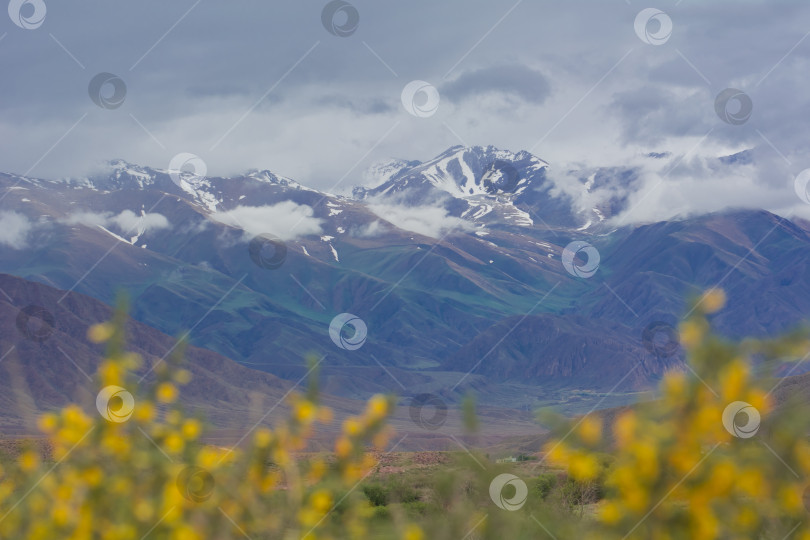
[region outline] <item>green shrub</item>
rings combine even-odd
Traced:
[[[557,485],[557,479],[556,475],[549,473],[544,473],[534,480],[534,491],[541,499],[545,500],[546,498]]]
[[[391,513],[388,507],[384,506],[375,506],[372,516],[372,519],[376,520],[385,521],[389,521],[391,518]]]
[[[435,512],[436,508],[428,503],[423,501],[413,501],[402,504],[402,506],[405,511],[407,516],[412,519],[427,515],[429,513]]]
[[[389,501],[388,493],[388,489],[380,484],[374,483],[363,485],[362,491],[372,505],[376,507],[383,507],[387,505]]]

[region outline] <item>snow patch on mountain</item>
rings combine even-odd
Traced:
[[[97,225],[97,227],[119,241],[129,244],[133,244],[134,243],[127,240],[121,236],[113,232],[101,225]]]
[[[178,186],[213,213],[217,211],[217,206],[221,201],[213,192],[211,180],[206,177],[202,177],[191,173],[181,172],[177,173]]]
[[[529,213],[519,209],[519,208],[513,206],[509,208],[505,214],[505,218],[509,220],[514,224],[520,226],[532,227],[534,223]]]
[[[474,221],[482,218],[491,212],[494,208],[493,202],[485,202],[473,200],[468,200],[469,208],[463,212],[462,211],[461,217],[471,219]]]

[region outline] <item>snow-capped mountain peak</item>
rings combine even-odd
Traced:
[[[492,196],[518,192],[526,189],[532,180],[531,176],[547,167],[548,163],[525,151],[515,153],[490,146],[485,147],[477,146],[470,147],[453,146],[438,156],[426,162],[407,162],[403,160],[391,160],[375,167],[371,174],[377,172],[377,178],[383,180],[377,187],[364,191],[389,194],[411,187],[415,183],[426,183],[457,198],[464,198],[478,196]]]
[[[210,175],[199,175],[194,172],[152,168],[136,165],[120,159],[107,162],[104,167],[86,178],[64,180],[67,185],[76,189],[90,189],[102,192],[156,190],[185,200],[206,214],[233,211],[246,207],[270,207],[283,201],[311,207],[312,216],[329,221],[329,230],[340,234],[354,227],[362,231],[366,225],[352,222],[366,204],[399,208],[417,208],[473,223],[478,228],[485,226],[533,227],[537,223],[563,227],[580,226],[586,221],[578,216],[570,198],[557,192],[545,173],[549,163],[525,151],[513,152],[489,146],[454,146],[425,162],[394,159],[376,163],[369,174],[380,182],[377,187],[357,187],[351,198],[337,196],[306,187],[291,179],[266,170],[253,169],[229,178]]]
[[[411,161],[398,158],[391,158],[374,163],[368,168],[364,174],[364,184],[363,188],[368,189],[374,188],[386,182],[405,168],[419,165],[422,162],[416,161]]]
[[[244,176],[251,179],[292,189],[312,191],[316,191],[301,184],[290,178],[275,174],[268,170],[259,170],[253,169],[246,172]]]
[[[574,221],[572,204],[562,196],[550,195],[551,184],[546,177],[547,162],[525,151],[515,153],[490,146],[453,146],[427,162],[403,162],[395,173],[386,168],[387,179],[375,188],[355,190],[355,197],[362,199],[390,199],[409,205],[441,205],[452,215],[471,221],[483,223],[499,223],[521,227],[532,226],[534,222],[530,210],[538,208],[538,202],[569,224]]]

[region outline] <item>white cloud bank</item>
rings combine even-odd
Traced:
[[[22,249],[26,247],[28,236],[34,226],[25,215],[10,211],[0,212],[0,245],[4,245],[16,249]]]
[[[83,225],[93,227],[99,226],[104,227],[113,226],[125,234],[141,235],[149,231],[170,228],[171,224],[166,217],[158,213],[143,213],[139,216],[130,210],[125,210],[116,215],[110,212],[99,213],[89,212],[80,212],[72,214],[61,221],[68,225]]]
[[[272,234],[286,241],[302,236],[317,234],[321,234],[322,230],[321,225],[322,219],[313,217],[313,210],[310,206],[297,204],[291,201],[285,201],[274,205],[256,206],[239,206],[231,210],[212,214],[211,219],[220,223],[242,229],[251,236],[267,233]]]
[[[449,216],[446,210],[440,207],[411,207],[388,204],[370,204],[369,209],[376,215],[401,229],[416,233],[433,238],[438,238],[452,230],[467,231],[474,229],[472,224],[460,218]]]

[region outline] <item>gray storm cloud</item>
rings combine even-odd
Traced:
[[[539,104],[543,103],[550,93],[550,85],[547,78],[540,72],[522,65],[497,65],[465,72],[442,87],[442,94],[451,99],[460,101],[470,97],[490,93],[496,93],[517,98],[528,103]]]
[[[250,169],[268,169],[316,188],[329,189],[339,177],[345,187],[362,182],[363,171],[372,163],[388,157],[426,160],[457,143],[530,150],[559,170],[638,166],[650,187],[666,174],[665,187],[683,182],[675,191],[690,194],[678,208],[701,208],[711,199],[713,208],[769,205],[772,210],[806,212],[790,188],[793,177],[810,164],[803,119],[810,113],[810,96],[804,90],[810,47],[803,21],[810,19],[810,5],[784,0],[773,2],[684,2],[665,8],[673,27],[671,36],[660,46],[642,42],[633,26],[641,6],[592,1],[575,5],[535,3],[501,4],[482,0],[404,3],[352,2],[360,14],[359,26],[344,38],[325,30],[320,13],[326,2],[267,3],[254,0],[225,4],[202,2],[169,3],[149,0],[130,5],[92,0],[81,4],[48,2],[47,16],[37,29],[22,29],[6,17],[0,24],[0,96],[0,170],[49,178],[82,175],[111,157],[161,168],[180,152],[196,153],[208,164],[210,174],[226,176]],[[400,92],[412,80],[426,80],[443,94],[437,112],[426,119],[408,115],[400,102]],[[738,88],[752,98],[753,113],[743,125],[729,125],[715,113],[715,98],[727,88]],[[756,161],[729,173],[693,166],[751,148]],[[90,82],[100,73],[111,73],[121,80],[101,99],[90,96]],[[665,195],[647,197],[644,215],[666,217],[674,211]],[[651,164],[648,153],[669,153],[671,157]]]

